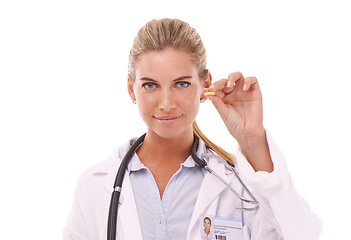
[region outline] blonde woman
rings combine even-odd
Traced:
[[[211,223],[218,233],[216,239],[257,239],[274,240],[278,239],[307,240],[318,239],[322,226],[321,222],[309,208],[307,203],[299,196],[289,176],[283,156],[263,125],[262,95],[256,77],[244,77],[240,72],[230,73],[226,79],[214,81],[206,65],[206,57],[205,48],[199,35],[189,24],[177,19],[162,19],[151,21],[141,28],[134,41],[129,57],[128,91],[132,102],[136,104],[142,119],[147,126],[144,142],[137,146],[126,168],[122,187],[114,188],[120,197],[117,203],[118,215],[109,227],[117,227],[116,239],[150,240],[163,239],[200,240],[203,229],[203,216],[212,216],[217,222]],[[72,209],[64,234],[65,240],[106,239],[107,235],[110,201],[116,175],[122,161],[135,139],[131,139],[123,146],[114,151],[110,157],[85,171],[81,176],[77,185]],[[195,121],[200,105],[206,99],[211,100],[230,133],[240,145],[235,157],[214,144],[200,131]],[[250,197],[232,171],[228,170],[226,162],[236,165],[241,177],[261,205],[253,211],[245,211],[235,206],[250,207],[249,203],[242,202],[230,189]],[[197,136],[200,140],[196,148],[196,156],[204,160],[212,173],[200,167],[191,155],[193,142]],[[219,180],[213,173],[222,178],[229,187]],[[205,96],[204,92],[215,92],[212,96]]]
[[[212,223],[210,218],[209,217],[205,217],[203,221],[203,226],[204,228],[202,232],[201,233],[201,239],[204,240],[210,240],[215,239],[215,237],[212,231],[211,230]]]

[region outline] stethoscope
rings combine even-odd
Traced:
[[[120,194],[121,194],[121,189],[124,177],[127,167],[135,152],[140,145],[144,140],[146,133],[145,133],[134,142],[124,157],[121,163],[116,176],[114,184],[113,191],[111,197],[108,220],[107,231],[107,240],[116,240],[117,217]],[[236,207],[237,210],[241,210],[254,211],[258,209],[259,203],[253,195],[248,189],[242,181],[234,165],[227,161],[223,161],[226,168],[234,172],[234,173],[246,191],[252,199],[247,199],[242,196],[234,190],[230,184],[228,183],[219,175],[208,166],[206,161],[199,158],[196,154],[197,149],[199,141],[198,137],[194,134],[194,139],[191,151],[191,155],[196,164],[202,168],[203,168],[220,180],[224,184],[228,187],[228,189],[236,195],[241,201],[249,203],[255,205],[252,207]]]

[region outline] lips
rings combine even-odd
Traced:
[[[157,121],[161,123],[161,124],[168,125],[172,124],[178,121],[182,116],[183,115],[178,115],[180,116],[156,116],[154,117],[158,120]]]

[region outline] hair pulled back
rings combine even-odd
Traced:
[[[180,49],[185,51],[190,54],[191,57],[198,70],[198,73],[201,80],[207,79],[209,75],[206,66],[207,62],[206,55],[206,51],[201,38],[194,28],[192,28],[189,24],[178,19],[173,19],[165,18],[163,19],[150,21],[139,30],[134,40],[129,56],[128,71],[133,82],[135,79],[135,65],[140,55],[150,51],[161,51],[168,47],[172,47],[176,49]]]
[[[197,68],[199,77],[202,81],[208,79],[209,75],[209,71],[206,67],[207,63],[206,52],[204,45],[200,36],[195,29],[190,26],[189,24],[178,19],[163,18],[158,20],[152,20],[144,25],[138,32],[135,38],[129,55],[128,68],[128,72],[132,84],[135,80],[135,76],[136,64],[142,54],[152,51],[161,51],[168,47],[182,50],[189,53],[193,62]],[[222,158],[233,163],[235,160],[235,156],[227,152],[223,149],[213,143],[202,133],[195,120],[193,123],[193,128],[194,134],[200,138],[205,144]]]

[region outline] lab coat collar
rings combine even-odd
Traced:
[[[205,170],[205,174],[193,212],[188,231],[188,236],[197,229],[198,219],[205,213],[214,215],[216,211],[216,204],[219,194],[227,187],[214,176]],[[120,200],[119,218],[122,218],[129,223],[122,226],[125,236],[135,236],[135,231],[141,234],[140,225],[138,224],[139,220],[137,212],[132,188],[129,176],[129,174],[125,174]],[[122,158],[128,150],[130,145],[130,140],[126,144],[112,152],[111,156],[94,167],[94,174],[104,174],[108,175],[105,184],[105,188],[110,194],[112,193],[114,180],[120,164],[122,160]],[[200,139],[197,154],[202,159],[204,155],[209,167],[229,183],[229,179],[226,173],[224,165],[218,161],[218,156],[212,153]],[[127,211],[134,208],[135,212],[129,212]],[[128,226],[134,226],[134,228],[128,228]],[[129,231],[134,234],[128,235]]]
[[[121,146],[113,151],[109,157],[104,160],[93,167],[92,169],[94,169],[94,174],[111,174],[115,176],[117,172],[119,166],[123,158],[129,149],[131,145],[137,138],[132,138]],[[201,157],[210,153],[210,149],[209,151],[206,146],[202,140],[199,140],[199,145],[197,151],[197,156]],[[187,161],[183,163],[185,168],[186,167],[192,167],[194,163],[195,164],[192,158],[189,158],[192,160],[189,162]],[[112,193],[112,187],[108,185],[108,191]]]
[[[125,155],[129,149],[131,145],[137,138],[132,138],[120,147],[113,151],[109,157],[103,161],[94,166],[92,169],[94,169],[94,174],[111,174],[115,175],[122,160]],[[206,147],[205,143],[200,139],[197,151],[197,156],[204,160],[208,163],[210,168],[217,168],[217,165],[223,167],[222,163],[218,165],[218,161],[219,157]],[[184,167],[193,167],[195,163],[193,159],[190,156],[184,163],[183,162]],[[203,169],[204,173],[207,173],[207,171]],[[112,191],[110,186],[109,191]]]

